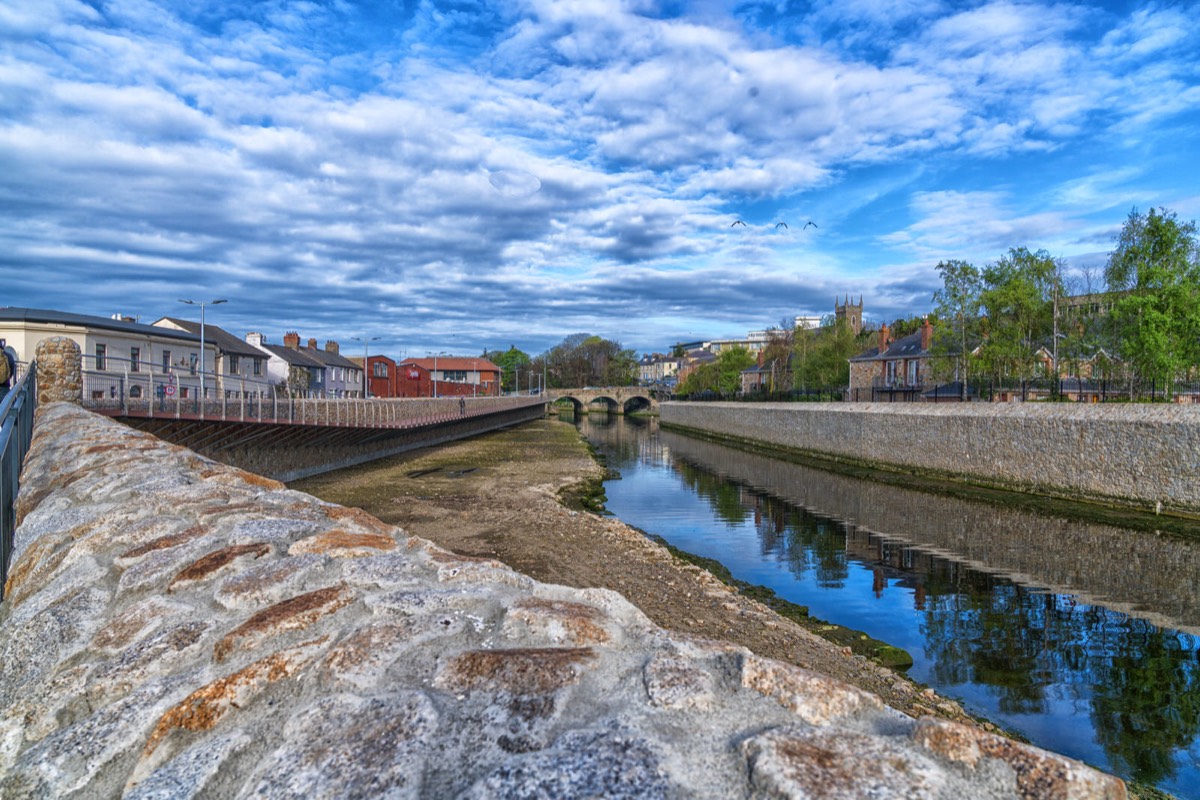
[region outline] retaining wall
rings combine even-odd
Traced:
[[[1075,499],[1097,500],[1153,509],[1200,513],[1200,406],[1127,404],[1095,405],[1061,403],[983,404],[797,403],[781,404],[671,402],[660,406],[662,424],[875,466],[927,472],[1011,489],[1035,491]]]
[[[324,502],[61,402],[41,408],[20,494],[17,552],[0,615],[0,797],[363,798],[727,798],[732,797],[1125,798],[1124,784],[1080,763],[956,723],[908,718],[861,690],[733,646],[665,633],[614,591],[543,585],[494,561],[459,557],[363,513]]]

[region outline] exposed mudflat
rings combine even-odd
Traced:
[[[818,621],[793,621],[734,591],[708,572],[671,554],[668,550],[622,522],[586,510],[604,474],[573,426],[548,419],[476,438],[295,482],[290,486],[337,504],[355,507],[460,554],[495,558],[538,580],[578,587],[604,587],[620,592],[662,627],[704,638],[731,641],[761,655],[807,667],[877,694],[889,705],[915,716],[930,714],[960,721],[970,721],[959,705],[848,649],[817,634],[826,625]]]

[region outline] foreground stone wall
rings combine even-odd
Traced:
[[[38,365],[38,404],[43,405],[53,402],[72,402],[78,404],[82,401],[82,375],[81,371],[82,359],[79,345],[71,338],[63,336],[53,336],[40,341],[36,347],[35,358]]]
[[[834,404],[666,403],[660,410],[662,424],[882,466],[899,467],[965,477],[1006,488],[1029,489],[1073,498],[1115,501],[1154,510],[1200,511],[1200,405],[987,404],[864,403]]]
[[[0,797],[584,797],[1027,797],[1124,797],[1122,783],[1067,759],[953,723],[904,717],[862,691],[734,647],[665,633],[614,592],[542,585],[493,561],[462,559],[354,509],[334,506],[61,403],[42,408],[19,499],[18,549],[0,616]]]

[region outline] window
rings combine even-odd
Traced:
[[[916,386],[918,383],[918,379],[919,361],[915,360],[911,360],[907,363],[908,373],[907,383],[911,386]]]
[[[444,370],[442,380],[449,382],[467,382],[467,370]]]
[[[106,344],[96,344],[95,349],[95,370],[102,371],[106,370],[106,362],[107,348]]]
[[[170,373],[171,371],[171,350],[162,350],[162,368],[163,372]]]
[[[130,352],[130,372],[140,372],[140,348],[136,347],[131,347]]]
[[[890,385],[894,384],[896,380],[896,366],[897,362],[893,361],[887,361],[885,365],[885,379],[887,384]]]
[[[189,370],[192,375],[196,374],[198,357],[195,353],[189,354]]]
[[[252,374],[256,376],[261,375],[261,368],[262,360],[258,358],[252,358]]]
[[[229,355],[228,374],[233,375],[237,375],[239,372],[239,355]]]
[[[376,362],[372,365],[373,375],[376,378],[388,378],[388,373],[387,364],[382,362]]]

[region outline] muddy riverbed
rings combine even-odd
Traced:
[[[848,632],[815,620],[784,618],[758,601],[727,586],[705,570],[678,557],[633,528],[593,511],[604,473],[573,426],[550,419],[481,437],[296,482],[293,487],[332,502],[363,509],[379,518],[461,554],[495,558],[541,581],[580,587],[604,587],[620,592],[662,627],[700,637],[734,642],[759,654],[812,669],[876,693],[894,707],[913,715],[932,714],[962,721],[968,720],[961,707],[847,647]]]

